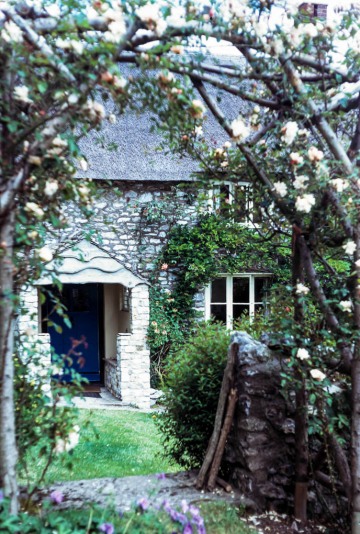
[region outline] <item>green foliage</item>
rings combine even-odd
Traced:
[[[44,502],[41,510],[36,513],[20,513],[17,517],[9,515],[7,501],[0,502],[0,534],[55,534],[93,534],[101,532],[108,534],[182,534],[186,525],[190,525],[192,534],[200,534],[205,532],[205,528],[213,534],[224,534],[230,530],[233,534],[249,534],[253,531],[240,520],[241,512],[234,507],[223,503],[204,503],[198,508],[183,501],[181,508],[177,507],[171,507],[166,500],[161,508],[156,507],[144,497],[130,511],[120,514],[111,508],[103,510],[97,507],[78,510],[54,510],[51,506],[49,500]]]
[[[200,215],[196,224],[192,226],[177,225],[171,230],[169,240],[158,261],[158,266],[164,265],[177,276],[172,291],[165,291],[157,282],[157,268],[150,294],[151,308],[148,340],[151,348],[153,373],[162,380],[163,363],[170,350],[176,350],[191,332],[196,314],[194,306],[194,295],[220,273],[252,272],[272,272],[276,281],[283,282],[289,278],[290,247],[288,241],[280,236],[277,243],[264,241],[262,237],[251,229],[215,214]]]
[[[16,436],[19,455],[18,470],[27,486],[27,491],[30,496],[44,479],[51,464],[56,461],[71,468],[71,455],[65,453],[71,450],[77,439],[78,430],[77,425],[79,412],[71,402],[74,394],[81,391],[81,376],[72,372],[72,384],[66,384],[53,379],[53,374],[59,370],[63,361],[60,357],[50,366],[43,360],[38,344],[27,341],[22,335],[21,354],[15,356],[15,394]]]
[[[205,323],[199,325],[195,334],[175,354],[170,354],[165,366],[166,385],[164,401],[165,411],[159,414],[156,421],[163,434],[164,453],[185,468],[197,467],[201,464],[207,444],[212,432],[220,388],[227,357],[227,352],[230,340],[230,333],[220,323]]]

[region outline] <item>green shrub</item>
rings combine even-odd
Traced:
[[[201,323],[194,335],[174,354],[169,355],[165,368],[167,386],[164,395],[165,411],[159,415],[156,421],[163,435],[164,453],[186,469],[200,466],[212,431],[223,374],[227,358],[227,352],[230,341],[230,334],[221,323]]]

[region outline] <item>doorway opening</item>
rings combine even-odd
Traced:
[[[53,353],[60,356],[66,354],[65,363],[67,371],[63,376],[64,381],[71,381],[72,372],[76,372],[89,381],[93,385],[102,385],[104,381],[103,350],[104,345],[103,316],[103,305],[104,293],[102,284],[91,283],[87,284],[64,284],[61,289],[54,286],[46,288],[44,301],[41,308],[41,332],[50,334],[50,341]]]

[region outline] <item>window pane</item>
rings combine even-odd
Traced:
[[[249,187],[245,185],[240,185],[235,187],[235,196],[234,200],[235,208],[235,221],[240,222],[244,222],[248,219],[249,213]]]
[[[211,302],[220,302],[225,303],[226,301],[226,278],[220,278],[213,280],[211,286]]]
[[[249,278],[245,277],[240,277],[242,278],[233,278],[233,302],[236,303],[248,303],[249,301]]]
[[[230,202],[230,186],[227,184],[221,184],[219,189],[222,202]]]
[[[254,281],[255,289],[255,302],[263,302],[265,298],[268,284],[268,278],[263,278],[255,277]]]
[[[249,316],[249,306],[243,305],[233,305],[233,317],[234,321],[240,319],[244,314],[247,316]]]
[[[222,184],[219,189],[219,213],[224,216],[228,216],[229,215],[230,205],[232,201],[231,197],[230,186],[227,184]]]
[[[217,320],[222,322],[226,324],[226,305],[224,304],[222,305],[211,305],[211,316]]]

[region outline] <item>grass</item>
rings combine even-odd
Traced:
[[[79,443],[69,456],[71,460],[71,468],[66,468],[60,458],[52,464],[47,474],[45,482],[48,484],[57,481],[65,481],[109,477],[122,477],[132,475],[144,475],[163,472],[175,472],[181,470],[180,466],[172,464],[167,460],[161,457],[162,449],[159,432],[154,423],[153,415],[134,411],[112,411],[98,410],[91,412],[87,410],[80,410],[80,419],[79,423],[81,430]],[[39,459],[30,465],[30,475],[33,480],[39,473],[43,464]]]
[[[159,433],[154,423],[154,415],[130,411],[95,411],[81,410],[79,423],[81,430],[79,443],[71,454],[71,469],[66,469],[60,458],[50,467],[45,482],[49,484],[56,481],[76,480],[106,477],[121,477],[131,475],[143,475],[181,470],[179,466],[171,464],[161,456],[162,449]],[[39,516],[39,531],[34,527],[33,532],[54,532],[53,527],[58,528],[61,522],[62,532],[98,532],[100,524],[107,522],[114,524],[116,534],[160,534],[183,532],[183,527],[171,520],[168,514],[150,508],[145,514],[135,510],[126,513],[121,517],[111,509],[101,510],[97,508],[93,511],[85,510],[53,511],[42,520]],[[206,531],[211,534],[255,534],[254,529],[250,529],[241,519],[242,511],[235,507],[223,502],[201,502],[198,506],[205,521]],[[41,470],[41,461],[35,452],[33,456],[35,461],[31,464],[31,475],[34,480]],[[37,518],[24,515],[25,521],[36,521]],[[44,531],[41,525],[44,520],[47,527]]]

